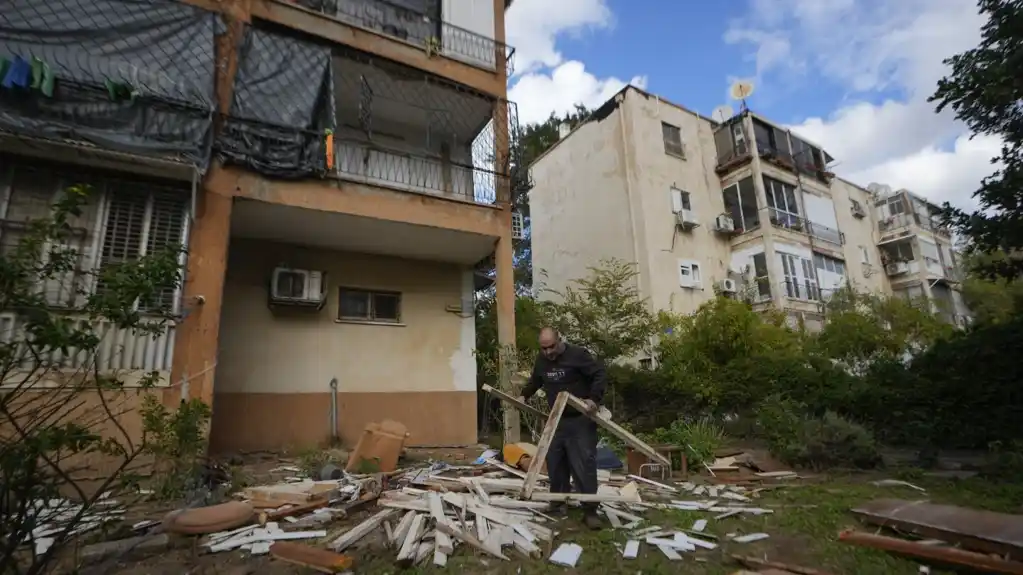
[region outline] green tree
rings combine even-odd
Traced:
[[[1023,312],[1023,280],[1000,277],[989,277],[983,270],[1003,266],[1003,260],[1011,257],[1004,252],[998,252],[993,254],[971,253],[963,260],[966,276],[962,284],[962,293],[964,302],[971,311],[974,322],[982,324],[1003,322],[1009,320]]]
[[[1023,3],[1018,0],[978,0],[979,12],[987,17],[979,46],[945,60],[952,70],[950,75],[940,80],[931,101],[936,102],[938,112],[948,108],[976,134],[985,134],[999,137],[1004,144],[996,161],[1000,165],[991,176],[984,179],[974,194],[981,208],[971,213],[944,204],[946,218],[981,252],[1014,251],[1023,249],[1023,108],[1019,104],[1023,99]],[[987,262],[983,269],[986,275],[1012,278],[1023,274],[1023,259],[1011,258]]]
[[[69,222],[80,214],[92,191],[85,186],[74,186],[54,205],[50,216],[31,221],[15,246],[0,253],[0,313],[16,318],[11,338],[0,345],[0,482],[0,572],[35,575],[47,571],[105,490],[121,490],[132,485],[141,456],[147,453],[147,438],[130,434],[123,425],[125,385],[115,374],[98,372],[96,360],[103,335],[91,327],[100,324],[155,337],[164,331],[170,310],[148,308],[142,316],[139,303],[153,302],[163,290],[176,287],[180,281],[179,248],[148,254],[140,259],[104,267],[85,282],[103,287],[90,293],[79,291],[84,304],[76,310],[57,310],[49,306],[42,286],[81,271],[77,250],[65,248],[73,232]],[[39,504],[70,495],[78,506],[61,510],[68,515],[52,536],[53,544],[40,554],[33,551],[34,528],[52,519]],[[136,393],[146,393],[159,377],[156,372],[145,375]],[[103,461],[103,478],[96,484],[93,480],[97,472],[92,466]]]

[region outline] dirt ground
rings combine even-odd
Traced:
[[[554,545],[571,541],[584,546],[583,556],[574,571],[559,567],[540,558],[528,559],[512,551],[507,562],[477,554],[463,545],[451,556],[446,569],[425,566],[405,570],[410,573],[447,572],[466,574],[503,573],[524,574],[566,572],[649,574],[679,572],[728,575],[740,570],[740,566],[729,558],[731,554],[749,555],[820,569],[835,574],[916,573],[918,565],[882,552],[852,547],[835,541],[840,529],[856,525],[848,510],[857,504],[879,497],[921,498],[919,492],[903,487],[873,487],[870,480],[895,476],[894,470],[883,474],[830,476],[763,492],[755,505],[775,511],[768,515],[711,520],[706,530],[722,542],[718,549],[685,554],[682,561],[670,561],[655,548],[643,544],[639,559],[624,560],[615,546],[626,542],[626,533],[609,528],[595,532],[585,529],[577,512],[558,522]],[[306,569],[241,551],[210,554],[192,540],[183,538],[167,551],[135,561],[123,561],[94,566],[79,573],[110,575],[241,575],[245,574],[274,575],[314,573]],[[929,490],[927,496],[937,501],[1016,513],[1023,498],[1023,487],[991,485],[977,479],[960,480],[914,476],[912,482]],[[386,548],[381,533],[373,533],[345,552],[356,559],[355,573],[397,573],[395,550]],[[282,465],[304,466],[319,463],[314,457],[291,454],[250,454],[235,469],[250,485],[282,479],[269,470]],[[409,450],[404,462],[435,460],[464,466],[477,458],[484,448]],[[651,510],[643,514],[647,525],[658,525],[668,529],[684,529],[708,515],[691,512]],[[327,526],[328,537],[321,541],[305,541],[314,546],[332,540],[376,511],[375,507],[368,508]],[[168,503],[153,503],[136,509],[127,520],[158,519],[175,505]],[[741,545],[727,540],[729,533],[769,533],[769,539]],[[553,551],[550,545],[543,550],[545,559]],[[696,481],[708,481],[710,477],[698,476]]]

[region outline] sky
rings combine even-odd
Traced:
[[[939,115],[927,100],[948,70],[942,60],[977,45],[984,19],[978,14],[976,0],[514,0],[506,16],[507,43],[516,49],[514,74],[509,81],[509,99],[518,104],[520,124],[545,120],[551,112],[564,113],[578,103],[594,108],[629,83],[708,116],[718,105],[732,105],[727,90],[736,79],[751,80],[756,88],[747,102],[750,109],[825,148],[835,159],[834,172],[862,186],[875,182],[911,190],[938,203],[948,201],[963,208],[977,207],[972,195],[981,180],[996,168],[990,163],[1001,147],[997,136],[972,137],[948,110]]]

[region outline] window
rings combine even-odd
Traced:
[[[886,250],[892,261],[897,262],[902,261],[909,262],[914,261],[915,257],[913,247],[910,242],[906,241],[896,242],[885,246]]]
[[[771,292],[769,274],[766,257],[766,254],[762,252],[754,255],[753,258],[754,275],[757,288],[757,295],[759,301],[767,300],[771,299]]]
[[[720,126],[715,133],[715,141],[718,163],[723,164],[733,160],[744,156],[748,153],[747,142],[745,135],[741,118]]]
[[[639,367],[642,369],[648,369],[646,370],[652,369],[653,362],[651,358],[643,358],[639,360]]]
[[[697,262],[689,260],[679,260],[679,282],[681,287],[692,288],[700,288],[702,283],[700,264]]]
[[[903,194],[899,194],[888,198],[886,202],[889,216],[894,216],[907,212]]]
[[[806,258],[782,252],[777,252],[782,264],[786,293],[789,298],[812,300],[820,300],[820,294],[813,262]]]
[[[338,320],[396,323],[400,321],[401,294],[393,292],[383,292],[341,287],[339,291],[339,309]]]
[[[690,192],[673,187],[670,189],[671,195],[673,212],[677,213],[683,210],[692,210]]]
[[[99,260],[100,271],[137,259],[148,254],[155,254],[169,250],[177,250],[185,241],[188,197],[177,190],[165,190],[131,182],[115,181],[107,184],[107,204],[102,244]],[[177,290],[173,285],[160,290],[153,301],[139,303],[142,310],[176,310]],[[104,286],[101,280],[96,288],[101,291]]]
[[[800,211],[798,203],[796,186],[791,185],[765,176],[763,179],[768,207],[772,223],[777,226],[802,229],[802,221],[799,215]]]
[[[934,243],[921,239],[920,240],[920,251],[926,263],[931,264],[940,264],[940,256],[938,246]]]
[[[759,227],[759,211],[757,206],[756,193],[752,178],[747,178],[724,189],[723,194],[724,204],[726,209],[732,218],[738,231],[743,232],[750,231]]]
[[[785,161],[791,162],[792,158],[792,153],[789,144],[788,134],[769,125],[759,120],[754,119],[754,134],[756,139],[759,152],[762,155],[767,154]]]
[[[665,153],[682,158],[684,158],[684,150],[681,135],[681,131],[679,127],[662,122],[662,136]]]
[[[814,263],[817,269],[844,276],[846,271],[845,267],[845,263],[841,260],[821,254],[815,253],[814,256]]]

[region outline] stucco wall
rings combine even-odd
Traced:
[[[853,286],[858,290],[879,293],[890,293],[890,287],[881,264],[877,243],[879,236],[876,212],[870,192],[836,177],[831,185],[839,227],[845,235],[846,241],[844,248],[846,264]],[[856,199],[866,212],[866,216],[860,219],[852,215],[852,199]],[[867,248],[869,263],[865,264],[863,260],[862,248]]]
[[[387,418],[399,420],[409,427],[413,444],[458,444],[475,442],[476,421],[476,380],[471,272],[454,265],[321,250],[255,240],[233,239],[229,256],[221,322],[215,396],[214,445],[219,448],[266,448],[324,442],[330,437],[330,379],[338,378],[340,435],[351,444],[366,423]],[[267,290],[272,269],[279,264],[327,272],[327,303],[321,311],[295,310],[274,313],[267,307]],[[395,325],[350,323],[337,320],[339,286],[401,293],[401,322]]]
[[[602,120],[589,122],[580,126],[531,167],[534,186],[529,194],[534,285],[560,291],[572,281],[589,275],[588,267],[595,266],[601,259],[614,258],[633,263],[638,261],[634,248],[625,175],[626,168],[622,144],[622,133],[617,115],[613,114]]]

